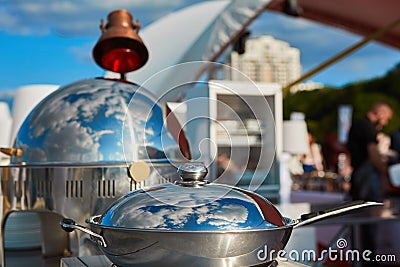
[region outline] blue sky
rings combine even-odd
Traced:
[[[201,1],[174,0],[168,1],[158,0],[148,1],[142,0],[128,1],[122,0],[108,1],[86,0],[77,1],[47,0],[26,1],[20,0],[0,0],[0,33],[1,47],[0,58],[1,62],[0,67],[1,78],[0,91],[14,90],[21,86],[32,84],[53,84],[64,85],[82,79],[101,76],[105,73],[91,58],[91,51],[99,36],[99,22],[101,18],[105,18],[110,11],[120,8],[125,8],[131,11],[135,18],[139,18],[143,27],[167,14],[183,7]],[[303,20],[291,18],[273,13],[266,12],[251,25],[250,29],[253,35],[271,35],[278,39],[286,41],[292,46],[300,49],[303,73],[358,41],[362,38],[337,29],[329,28]],[[369,79],[383,75],[390,69],[400,62],[400,51],[395,49],[375,43],[371,43],[352,55],[311,78],[311,80],[339,87],[351,82]]]

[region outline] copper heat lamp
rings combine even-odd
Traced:
[[[148,51],[142,40],[138,34],[140,27],[139,19],[134,25],[132,15],[126,10],[115,10],[110,13],[107,18],[108,22],[105,26],[103,20],[101,20],[100,28],[102,32],[101,36],[93,49],[93,56],[96,63],[101,67],[107,70],[122,74],[120,79],[124,79],[126,73],[139,69],[147,62],[149,56]]]

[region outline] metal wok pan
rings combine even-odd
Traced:
[[[206,185],[198,176],[185,172],[189,169],[186,165],[186,171],[180,170],[184,185],[167,184],[134,191],[120,199],[103,214],[90,217],[87,221],[91,229],[76,224],[72,219],[64,219],[61,225],[64,230],[71,231],[78,229],[89,234],[109,259],[118,266],[249,266],[263,264],[274,260],[277,256],[277,252],[285,248],[293,229],[357,209],[381,204],[373,202],[353,202],[335,209],[306,214],[299,219],[284,218],[269,201],[254,193],[233,187],[212,184]],[[187,176],[191,176],[192,180],[188,181]],[[209,196],[216,197],[212,200]],[[194,199],[196,203],[190,202]]]
[[[143,229],[101,226],[98,222],[101,215],[91,217],[87,222],[90,226],[90,230],[69,219],[63,220],[62,226],[67,232],[76,229],[89,233],[93,240],[99,244],[102,251],[114,264],[125,267],[132,266],[186,266],[190,264],[190,266],[247,266],[265,263],[274,260],[277,252],[285,248],[293,229],[333,216],[339,215],[349,211],[369,206],[380,205],[379,203],[371,202],[360,203],[356,202],[328,212],[323,211],[319,214],[304,220],[285,218],[286,224],[280,227],[267,229],[258,229],[223,231],[190,231]],[[276,253],[266,253],[274,250]],[[304,217],[310,216],[306,213]]]

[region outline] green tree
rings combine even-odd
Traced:
[[[391,104],[394,110],[394,117],[383,131],[388,134],[400,127],[400,62],[384,76],[369,80],[353,83],[339,89],[326,87],[322,89],[310,91],[301,91],[293,94],[289,94],[284,97],[283,104],[283,115],[285,120],[289,119],[291,112],[304,112],[308,128],[316,138],[318,142],[322,142],[324,137],[329,134],[336,134],[338,127],[338,109],[340,105],[350,105],[353,109],[353,121],[363,117],[371,106],[378,100],[384,100]]]

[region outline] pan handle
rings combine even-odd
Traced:
[[[346,204],[341,205],[335,208],[314,212],[309,213],[301,215],[301,217],[298,224],[297,224],[293,227],[296,228],[302,226],[308,225],[326,218],[341,215],[346,212],[351,211],[365,207],[372,206],[381,206],[384,204],[383,203],[367,201],[360,200],[358,201],[353,201]]]
[[[93,237],[95,237],[97,243],[102,246],[105,247],[107,247],[107,245],[103,237],[87,228],[78,224],[73,220],[72,219],[64,218],[61,222],[61,227],[64,231],[69,232],[71,232],[75,230],[76,229],[86,233]]]

